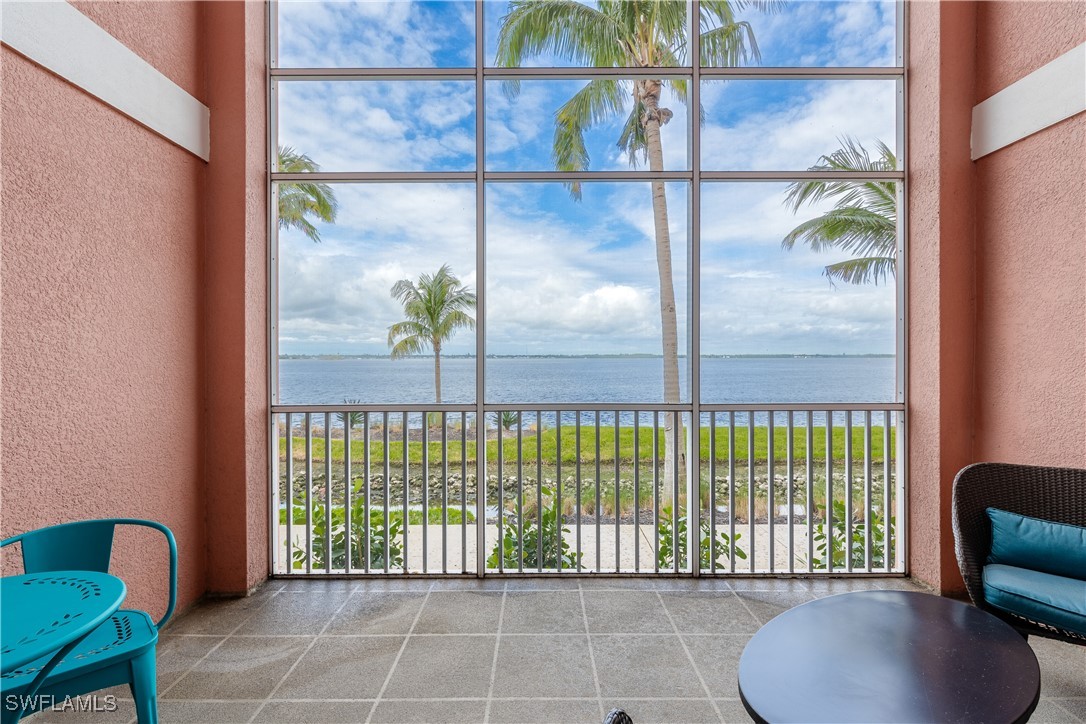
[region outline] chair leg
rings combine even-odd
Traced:
[[[151,648],[130,662],[131,673],[130,686],[136,707],[138,724],[158,724],[155,648]]]

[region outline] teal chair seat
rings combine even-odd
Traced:
[[[1013,566],[998,564],[990,564],[983,567],[983,583],[985,599],[989,605],[1008,613],[1086,637],[1086,580],[1080,580]]]
[[[155,656],[158,632],[171,616],[175,607],[177,556],[175,539],[167,527],[156,522],[134,519],[109,519],[70,523],[32,531],[0,541],[0,547],[21,543],[25,573],[41,573],[63,570],[89,570],[108,573],[116,525],[139,525],[157,530],[166,536],[169,549],[169,598],[166,612],[157,623],[144,611],[121,609],[76,645],[48,675],[37,693],[57,700],[127,683],[134,699],[139,724],[154,724],[158,721]],[[4,696],[21,694],[31,684],[35,675],[50,657],[44,658],[0,676],[0,687]]]

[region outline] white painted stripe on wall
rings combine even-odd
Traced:
[[[1072,116],[1086,110],[1086,42],[1012,84],[974,107],[972,115],[971,158],[975,160]]]
[[[0,40],[14,50],[77,86],[174,143],[206,161],[209,156],[209,109],[75,8],[62,0],[31,2],[3,0],[0,4]]]

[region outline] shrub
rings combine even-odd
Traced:
[[[827,540],[831,537],[832,560],[834,569],[846,569],[846,510],[844,501],[836,499],[833,503],[833,528],[831,536],[827,535],[825,522],[815,525],[813,534],[815,553],[813,564],[815,568],[827,568]],[[886,541],[887,530],[884,516],[881,512],[873,511],[871,519],[871,568],[885,567]],[[867,526],[863,521],[854,521],[852,525],[852,543],[851,564],[853,568],[867,568],[865,557],[865,541]],[[894,556],[893,530],[895,519],[890,516],[890,561]],[[819,506],[825,521],[825,506]]]
[[[718,530],[715,546],[711,546],[712,533],[709,521],[702,519],[700,526],[701,533],[700,548],[700,567],[704,570],[710,570],[712,553],[711,548],[715,548],[717,568],[727,566],[731,556],[734,544],[734,558],[746,559],[748,554],[737,544],[741,534],[736,533],[733,540],[727,533]],[[666,507],[660,510],[660,521],[658,529],[660,541],[657,557],[658,567],[662,569],[674,568],[676,557],[675,544],[673,537],[672,508]],[[677,526],[678,560],[681,567],[687,556],[688,525],[686,516],[678,517]]]
[[[561,524],[560,514],[551,488],[542,487],[543,507],[539,512],[538,520],[530,519],[525,513],[521,535],[520,519],[515,512],[503,512],[503,536],[496,543],[487,560],[487,568],[498,568],[499,564],[506,569],[529,568],[558,569],[560,562],[563,569],[578,569],[580,564],[579,556],[572,551],[564,536],[570,531]],[[542,535],[542,549],[539,544],[540,530]]]
[[[365,536],[369,536],[370,552],[369,567],[383,569],[387,563],[389,568],[402,568],[404,563],[402,539],[403,531],[402,513],[397,516],[390,515],[387,524],[383,512],[371,510],[369,524],[365,525],[364,500],[351,501],[351,567],[357,569],[365,568]],[[314,505],[312,509],[312,568],[328,568],[328,554],[325,538],[328,523],[324,505]],[[330,533],[332,554],[331,569],[342,569],[346,567],[346,538],[345,509],[341,506],[332,508]],[[308,554],[303,546],[295,545],[292,555],[293,570],[305,569]],[[293,518],[293,524],[305,526],[306,512],[304,508],[295,508]],[[387,530],[388,549],[384,548]]]

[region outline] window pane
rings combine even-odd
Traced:
[[[347,400],[369,403],[423,403],[435,401],[434,356],[425,334],[421,334],[421,349],[406,358],[390,360],[389,326],[413,318],[391,292],[394,285],[405,278],[418,285],[420,275],[435,275],[443,264],[472,292],[476,290],[474,187],[470,184],[329,184],[324,189],[333,192],[340,207],[334,223],[313,222],[321,240],[317,244],[300,228],[283,226],[283,218],[291,218],[291,195],[301,191],[295,184],[277,184],[280,204],[279,259],[279,398],[281,403],[342,403]],[[474,331],[458,327],[442,342],[441,389],[443,402],[464,403],[474,402]],[[474,308],[465,312],[474,319]]]
[[[608,3],[602,10],[595,2],[541,3],[536,6],[539,12],[514,15],[510,12],[510,3],[499,0],[483,2],[486,44],[485,57],[487,66],[509,67],[515,65],[498,59],[499,44],[503,28],[545,27],[550,31],[546,36],[548,40],[559,39],[558,43],[546,42],[538,53],[523,53],[517,67],[672,67],[687,66],[691,63],[686,53],[688,33],[687,0],[666,0],[651,3],[658,13],[650,20],[633,12],[639,4],[627,2]],[[568,28],[576,28],[577,43],[566,42]],[[641,38],[652,38],[659,41],[649,49]],[[645,33],[646,25],[652,29]]]
[[[567,148],[569,140],[577,138],[575,134],[564,135],[561,139],[556,133],[558,112],[569,104],[572,108],[610,98],[618,108],[614,111],[602,110],[602,117],[593,120],[590,113],[578,114],[588,128],[583,133],[583,148],[588,160],[587,168],[577,170],[622,170],[650,168],[646,153],[651,146],[644,128],[638,121],[642,114],[632,118],[634,82],[628,79],[598,79],[593,81],[575,80],[529,80],[520,82],[517,97],[509,98],[505,92],[511,87],[504,81],[487,81],[487,170],[506,171],[555,171],[557,150]],[[688,156],[688,113],[685,105],[676,95],[670,84],[665,83],[659,95],[659,138],[664,170],[684,170],[690,167]],[[612,107],[600,102],[596,107],[606,109]],[[634,128],[634,133],[627,136],[627,128]]]
[[[843,141],[851,140],[865,148],[873,160],[879,158],[878,143],[883,142],[896,155],[896,136],[897,80],[738,81],[704,81],[702,100],[706,115],[702,138],[702,165],[708,171],[753,170],[804,170],[821,163],[821,157],[843,147]]]
[[[786,201],[789,185],[762,183],[708,183],[703,185],[701,237],[701,304],[702,400],[707,403],[783,402],[886,402],[895,400],[895,360],[896,296],[893,270],[896,245],[893,219],[897,207],[866,203],[862,207],[885,218],[882,235],[871,235],[872,247],[862,254],[839,248],[814,253],[802,239],[789,250],[781,243],[799,224],[825,216],[843,196],[838,195],[793,213]],[[860,257],[884,258],[870,263],[871,279],[857,284],[826,275],[826,267]]]
[[[660,299],[651,183],[587,183],[582,186],[582,199],[576,203],[562,184],[489,184],[487,190],[487,402],[648,402],[664,400]],[[687,399],[685,380],[687,313],[688,184],[668,183],[666,196],[674,293],[682,399]]]
[[[290,81],[278,83],[279,107],[279,144],[305,154],[320,166],[320,171],[474,171],[475,140],[474,82],[419,81],[401,82],[355,81],[313,82]]]
[[[469,0],[392,0],[388,1],[278,0],[278,67],[420,67],[474,67],[474,3]]]
[[[736,20],[749,23],[750,34],[761,53],[760,65],[770,67],[839,67],[844,66],[883,67],[896,65],[896,3],[891,0],[792,0],[772,6],[769,12],[752,3],[736,9]],[[749,56],[746,62],[736,62],[734,54],[736,35],[718,31],[712,35],[703,35],[703,65],[717,67],[759,64]],[[750,37],[744,34],[742,40],[746,48],[751,48]],[[713,18],[715,27],[721,25],[718,18]]]

